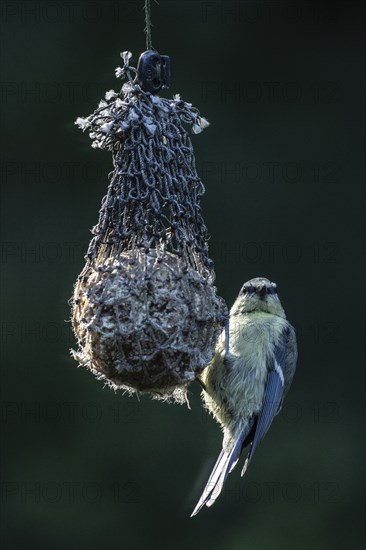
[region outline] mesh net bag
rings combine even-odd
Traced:
[[[213,355],[216,342],[227,317],[227,306],[217,294],[214,284],[213,264],[208,255],[207,230],[201,214],[200,199],[205,189],[196,172],[194,154],[190,138],[182,124],[190,125],[193,133],[199,133],[208,123],[191,104],[182,101],[178,95],[171,100],[159,97],[142,90],[134,77],[135,69],[129,65],[130,52],[123,52],[124,65],[116,69],[116,75],[127,79],[120,92],[108,91],[94,113],[86,118],[77,118],[76,125],[89,132],[93,147],[110,150],[113,156],[113,168],[107,193],[102,202],[98,223],[92,230],[93,236],[86,255],[86,264],[77,280],[72,301],[72,323],[78,342],[78,351],[73,351],[75,358],[99,377],[114,387],[130,391],[148,392],[157,398],[185,401],[188,384],[203,370]]]

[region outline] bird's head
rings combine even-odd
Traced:
[[[264,312],[285,318],[286,317],[278,296],[276,284],[263,277],[256,277],[244,283],[234,304],[231,310],[231,315],[254,312]]]

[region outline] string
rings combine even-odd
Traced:
[[[145,0],[144,11],[145,9],[145,24],[146,44],[146,49],[149,50],[153,49],[152,42],[151,31],[152,27],[151,18],[151,1],[149,0]]]

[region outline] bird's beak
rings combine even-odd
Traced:
[[[263,299],[266,294],[267,290],[265,285],[263,285],[258,291],[258,295]]]

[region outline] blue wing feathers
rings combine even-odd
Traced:
[[[284,386],[283,380],[280,375],[276,370],[271,370],[268,374],[265,388],[264,401],[263,406],[259,415],[255,430],[252,446],[250,450],[248,458],[250,463],[255,452],[265,435],[269,429],[281,403]]]

